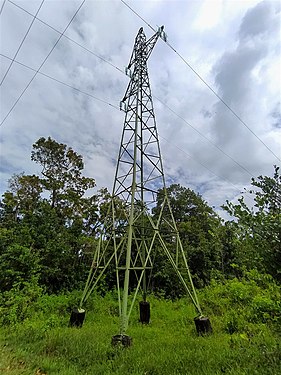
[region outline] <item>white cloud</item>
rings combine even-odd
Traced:
[[[164,24],[170,42],[187,60],[222,96],[270,148],[281,157],[280,142],[280,127],[275,126],[280,112],[280,48],[277,44],[278,36],[278,12],[275,2],[242,1],[130,1],[130,5],[154,27]],[[41,136],[51,136],[60,142],[66,143],[84,156],[86,174],[96,179],[98,187],[106,186],[111,188],[124,118],[124,113],[42,76],[38,75],[0,129],[1,133],[1,191],[6,190],[8,177],[23,170],[27,173],[38,172],[39,167],[30,161],[31,145]],[[149,70],[152,92],[184,119],[255,175],[272,173],[276,159],[218,100],[188,67],[159,39],[149,60]],[[235,199],[251,180],[248,174],[154,98],[154,104],[159,133],[169,142],[160,139],[167,181],[180,183],[201,193],[210,205],[218,207],[227,199]],[[85,4],[71,25],[66,34],[121,69],[128,64],[137,30],[143,26],[148,38],[153,32],[120,1],[89,1]],[[129,79],[100,59],[67,40],[63,37],[42,69],[43,72],[117,106],[124,95]],[[1,16],[1,53],[12,57],[33,18],[7,1]],[[56,32],[35,21],[18,57],[20,61],[37,69],[59,36]],[[1,121],[34,73],[14,64],[1,89]],[[59,30],[63,30],[81,2],[72,0],[56,2],[46,0],[38,16]],[[16,3],[35,14],[39,2],[23,0]],[[1,57],[0,79],[8,67],[6,58]]]
[[[201,31],[210,29],[217,25],[219,23],[222,16],[223,9],[223,0],[205,0],[202,4],[199,11],[199,14],[195,20],[192,26],[196,29]]]

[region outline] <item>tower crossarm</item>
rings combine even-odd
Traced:
[[[125,112],[123,128],[111,198],[108,206],[108,210],[102,221],[97,246],[92,264],[81,301],[80,306],[85,302],[105,273],[111,262],[115,261],[115,266],[120,322],[120,333],[112,338],[115,342],[125,339],[130,341],[126,333],[130,316],[139,291],[142,290],[142,301],[139,306],[149,306],[147,299],[147,292],[154,261],[159,255],[163,253],[172,267],[190,298],[201,320],[202,314],[187,262],[185,250],[182,245],[167,193],[155,116],[149,78],[147,62],[159,37],[166,41],[166,37],[162,25],[154,35],[147,40],[142,27],[138,32],[129,64],[126,73],[130,76],[130,81],[120,107]],[[149,323],[149,316],[144,319],[140,318],[141,322]],[[132,299],[128,297],[130,290],[134,290]]]
[[[141,60],[143,66],[146,65],[147,61],[150,56],[157,41],[159,37],[163,35],[164,26],[161,26],[155,34],[147,40],[142,27],[140,28],[138,33],[135,39],[135,43],[128,67],[126,68],[126,72],[131,78],[130,82],[128,86],[125,94],[121,102],[125,102],[132,93],[132,89],[133,83],[138,79],[139,71],[139,64]]]
[[[151,38],[146,41],[146,60],[148,60],[157,41],[159,37],[161,37],[163,34],[164,26],[161,26],[158,30]]]

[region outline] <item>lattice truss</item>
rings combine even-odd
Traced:
[[[125,117],[112,194],[107,214],[102,225],[97,247],[81,301],[81,307],[90,295],[110,265],[115,264],[119,304],[120,326],[120,333],[124,334],[127,328],[130,315],[140,287],[146,300],[147,284],[147,275],[152,272],[154,256],[158,250],[166,254],[174,270],[179,277],[199,314],[201,310],[191,278],[184,250],[181,243],[166,191],[164,175],[148,73],[147,61],[159,37],[165,38],[162,26],[148,41],[141,27],[136,37],[133,52],[126,72],[130,79],[125,95],[119,106],[125,111]],[[134,282],[134,291],[129,298],[130,281]]]

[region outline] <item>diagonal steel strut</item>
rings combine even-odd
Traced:
[[[147,291],[146,271],[152,269],[152,253],[161,248],[184,287],[198,313],[202,315],[201,310],[188,266],[186,256],[179,235],[167,194],[157,129],[149,80],[147,62],[159,37],[163,37],[163,26],[147,41],[142,27],[136,36],[132,54],[126,70],[130,80],[120,107],[125,110],[125,116],[115,175],[111,200],[106,218],[101,228],[99,243],[81,301],[81,306],[90,295],[110,264],[114,261],[117,282],[120,322],[120,335],[125,335],[130,315],[139,290],[142,289],[144,302],[146,301]],[[163,191],[164,197],[158,217],[152,214],[157,202],[157,191]],[[132,298],[129,294],[132,271],[135,276],[135,288]],[[169,234],[174,247],[171,251],[168,247],[161,232],[165,231],[165,240]],[[185,268],[185,275],[181,272]]]

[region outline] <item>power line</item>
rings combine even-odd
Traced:
[[[46,74],[42,72],[37,73],[41,75],[63,85],[94,99],[99,101],[112,107],[115,109],[119,110],[119,108],[113,104],[97,97],[93,95],[75,87],[58,79]],[[232,185],[235,189],[240,190],[239,188],[230,181],[223,177],[216,174],[209,168],[204,164],[198,160],[193,157],[184,150],[177,145],[167,140],[165,137],[158,135],[166,142],[179,150],[189,158],[193,159],[195,162],[199,164],[214,175],[216,177],[225,181]],[[35,72],[37,70],[25,64],[15,60],[15,63]],[[13,59],[9,57],[1,53],[0,52],[0,56],[1,56],[7,59],[11,60]],[[250,196],[249,197],[252,199]]]
[[[159,137],[163,139],[163,140],[177,149],[187,156],[189,158],[193,160],[197,163],[199,164],[207,170],[212,174],[219,179],[221,179],[233,186],[235,189],[240,191],[241,189],[239,188],[229,180],[224,177],[220,176],[215,173],[208,167],[197,159],[193,157],[180,147],[172,142],[167,140],[165,137],[159,135]],[[250,195],[246,194],[245,195],[253,201],[255,202],[254,200]]]
[[[111,66],[119,71],[119,72],[124,73],[122,69],[119,68],[101,56],[97,54],[81,44],[70,37],[64,34],[63,36],[70,41],[78,46],[91,54],[96,57],[100,59]],[[12,4],[18,8],[31,16],[36,18],[36,20],[40,22],[54,31],[61,35],[63,33],[38,17],[17,4],[10,0],[7,1]]]
[[[154,95],[152,96],[156,99],[170,111],[179,118],[183,121],[201,136],[221,152],[225,156],[231,160],[238,166],[251,176],[254,176],[254,174],[244,167],[232,157],[215,144],[215,142],[204,135],[181,116],[178,114],[165,103],[158,98]],[[50,25],[44,21],[36,17],[36,19],[59,34],[80,47],[81,48],[90,53],[96,57],[100,59],[123,74],[125,74],[123,70],[119,68],[103,57],[98,55],[73,39],[64,34]],[[28,14],[34,18],[34,15],[10,0],[8,0],[9,2]],[[152,30],[154,30],[151,25],[150,25],[144,20],[139,16]],[[128,6],[133,12],[137,14],[133,9]]]
[[[21,42],[13,58],[2,79],[0,83],[0,87],[2,85],[5,79],[13,64],[13,63],[17,56],[28,34],[31,29],[33,24],[35,20],[37,15],[42,7],[45,0],[42,0],[36,13],[33,17],[32,21]]]
[[[273,155],[280,161],[281,161],[281,160],[267,145],[247,124],[246,123],[227,103],[198,73],[195,70],[184,58],[184,57],[177,52],[171,44],[167,41],[166,43],[182,60],[196,75],[211,91],[228,109],[252,134],[253,135],[266,147],[269,152]]]
[[[224,105],[239,121],[241,123],[263,144],[272,155],[280,161],[281,161],[281,160],[266,144],[246,123],[230,106],[202,77],[191,65],[168,41],[161,38],[176,54],[192,71],[208,88]],[[123,0],[119,0],[126,6],[138,17],[149,27],[155,32],[156,30],[142,17],[132,8]]]
[[[119,107],[112,104],[89,93],[82,90],[69,84],[62,81],[56,78],[44,73],[40,71],[37,73],[56,82],[61,84],[78,92],[88,96],[94,99],[110,106],[114,108],[119,110]],[[28,69],[32,71],[36,72],[37,70],[27,65],[16,60],[13,62]],[[1,56],[7,59],[11,60],[13,59],[9,57],[1,53],[0,52],[0,56]]]
[[[115,109],[119,110],[119,108],[113,104],[97,97],[93,95],[75,87],[56,78],[44,73],[39,71],[38,74],[39,74],[45,77],[63,85],[76,91],[94,99],[108,105],[109,106],[114,108]],[[213,171],[204,164],[195,158],[193,157],[181,148],[175,144],[160,135],[159,135],[164,141],[181,151],[185,156],[192,159],[214,175],[216,178],[221,179],[230,184],[236,189],[240,191],[241,189],[239,188],[230,181],[227,179],[214,173]],[[27,65],[16,60],[13,62],[28,69],[36,72],[37,70]],[[1,56],[7,59],[11,60],[13,59],[9,57],[1,53],[0,52],[0,56]],[[251,195],[249,197],[252,199]]]
[[[152,96],[157,99],[160,102],[174,114],[179,118],[182,120],[202,137],[205,139],[215,147],[227,157],[251,176],[253,176],[254,175],[250,172],[232,157],[225,152],[211,140],[203,134],[173,110],[165,103],[163,102],[158,98],[154,95]],[[106,59],[100,56],[95,53],[66,35],[63,36],[80,47],[103,61],[116,69],[123,74],[125,74],[124,71],[113,64]],[[50,25],[44,21],[40,20],[39,18],[35,16],[37,20],[41,22],[45,25],[61,35],[61,32]],[[30,15],[34,18],[34,15],[23,8],[16,4],[12,1],[8,0],[9,2]],[[141,18],[152,30],[154,30],[151,25],[149,25],[146,21]],[[133,9],[128,6],[131,10],[135,13]]]
[[[242,169],[252,177],[254,176],[254,174],[244,167],[232,157],[229,155],[222,149],[217,145],[216,145],[214,141],[207,137],[192,125],[180,115],[176,113],[176,112],[160,99],[153,95],[155,98],[167,108],[175,115],[179,118],[189,126],[195,131],[202,137],[206,140],[216,148],[224,155],[234,162],[234,163]]]
[[[155,32],[158,31],[154,28],[143,18],[131,7],[124,1],[123,0],[119,0],[127,7],[138,17],[153,31]]]
[[[87,0],[83,0],[74,14],[69,22],[65,28],[62,33],[57,40],[50,51],[45,58],[29,82],[24,89],[11,108],[0,124],[1,127],[5,121],[13,110],[30,85],[34,79],[37,75],[40,70],[45,63],[52,52],[55,48],[70,25],[78,13],[85,2]]]
[[[1,6],[0,13],[1,16],[3,9],[6,2],[6,0],[4,0]]]

